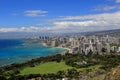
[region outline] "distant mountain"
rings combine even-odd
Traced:
[[[96,35],[100,36],[107,35],[116,36],[120,36],[120,29],[116,29],[114,30],[110,30],[100,31],[88,32],[74,33],[49,33],[45,32],[47,33],[35,32],[11,32],[1,33],[0,31],[0,39],[3,38],[22,38],[31,37],[43,35],[52,35],[56,36],[56,35],[60,36],[71,35],[77,35],[75,34],[86,35],[86,36],[89,35],[87,36],[92,35]]]
[[[97,31],[93,31],[87,32],[83,32],[69,33],[62,33],[59,35],[84,35],[88,36],[93,35],[101,36],[106,35],[116,36],[120,36],[120,29],[113,29],[115,30],[111,30]]]
[[[113,29],[115,30],[110,30],[100,31],[90,32],[86,32],[80,34],[89,35],[99,35],[97,36],[107,35],[116,36],[120,36],[120,29]]]

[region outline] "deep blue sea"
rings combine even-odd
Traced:
[[[45,56],[52,55],[64,52],[66,50],[61,48],[49,47],[45,46],[41,43],[37,41],[38,42],[34,41],[28,41],[30,40],[25,41],[27,40],[17,39],[0,39],[0,66],[10,65],[11,64],[24,62],[30,60],[41,56]]]

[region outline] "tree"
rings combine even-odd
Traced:
[[[63,78],[65,76],[65,72],[63,71],[58,71],[57,74],[58,77],[59,75],[59,78]]]
[[[79,76],[79,72],[77,72],[77,70],[73,68],[74,69],[68,69],[67,74],[66,78],[67,77],[72,78],[77,78]]]
[[[7,80],[4,76],[0,76],[0,80]]]

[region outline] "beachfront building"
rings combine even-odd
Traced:
[[[120,38],[116,37],[112,37],[108,35],[104,36],[94,36],[96,35],[90,36],[73,35],[71,36],[58,36],[50,37],[44,36],[40,36],[40,40],[45,41],[46,41],[47,45],[49,43],[50,46],[58,47],[62,47],[67,48],[69,49],[69,53],[76,54],[83,54],[87,55],[91,50],[93,54],[101,54],[103,53],[103,49],[105,49],[104,53],[109,54],[107,53],[116,52],[120,51],[120,50],[119,46],[110,45],[113,44],[118,44],[116,45],[120,44]]]

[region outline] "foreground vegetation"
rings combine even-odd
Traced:
[[[87,79],[98,80],[98,78],[102,76],[102,79],[104,75],[113,68],[119,65],[120,65],[120,55],[113,55],[115,54],[107,55],[103,55],[93,54],[89,53],[88,55],[74,54],[69,54],[61,55],[59,54],[51,56],[37,58],[27,62],[19,64],[13,64],[9,66],[5,66],[0,68],[0,80],[7,80],[5,79],[12,80],[24,80],[34,78],[38,78],[38,77],[43,79],[44,80],[53,80],[57,79],[68,78],[73,79],[71,78],[83,79]]]
[[[20,71],[20,75],[24,75],[33,74],[44,74],[53,73],[57,73],[59,71],[67,71],[65,70],[73,68],[65,64],[65,62],[59,62],[61,63],[53,62],[48,62],[46,63],[37,65],[34,67],[27,67]]]
[[[73,68],[77,70],[77,71],[86,72],[86,70],[98,70],[100,67],[100,65],[96,65],[90,66],[86,68],[77,68],[66,65],[65,62],[61,61],[63,62],[56,63],[58,62],[48,62],[34,66],[35,67],[27,67],[21,70],[20,69],[20,74],[18,75],[22,75],[35,74],[47,74],[54,73],[55,74],[60,71],[66,71],[70,69],[74,69]]]

